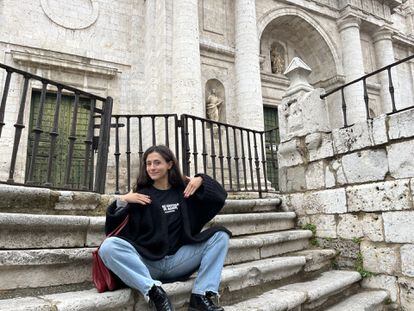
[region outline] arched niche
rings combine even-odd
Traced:
[[[226,104],[225,89],[223,83],[216,79],[211,79],[206,82],[205,87],[205,104],[206,118],[209,119],[209,109],[211,114],[213,110],[212,106],[217,105],[218,102],[221,102],[217,111],[218,115],[218,119],[217,121],[225,123],[226,121]]]
[[[292,7],[287,7],[271,11],[267,13],[258,20],[258,30],[260,37],[260,46],[261,54],[266,57],[263,70],[271,73],[270,52],[272,43],[277,42],[285,47],[287,56],[286,67],[294,57],[299,57],[311,67],[312,73],[309,78],[311,84],[316,84],[319,82],[326,81],[341,74],[341,68],[340,63],[335,46],[328,34],[315,19],[306,12],[300,9]]]

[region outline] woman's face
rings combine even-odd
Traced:
[[[148,154],[146,161],[146,168],[148,175],[154,182],[163,180],[164,179],[168,179],[168,170],[171,169],[173,163],[170,161],[171,162],[166,162],[166,161],[160,154],[156,152],[151,152],[153,153]]]

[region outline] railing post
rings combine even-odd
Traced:
[[[110,137],[111,119],[113,103],[112,97],[107,97],[105,102],[103,106],[103,112],[101,120],[99,136],[99,140],[97,160],[94,191],[100,193],[104,193],[105,191],[106,176],[108,157]]]

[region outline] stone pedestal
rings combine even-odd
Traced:
[[[256,17],[255,0],[235,0],[235,67],[236,79],[235,83],[236,89],[236,101],[238,109],[239,124],[249,124],[249,128],[263,130],[263,110],[260,73],[259,56],[259,44],[257,32],[257,24]]]
[[[321,89],[315,90],[308,82],[307,78],[312,70],[301,59],[296,57],[292,61],[284,73],[291,81],[290,85],[283,97],[281,105],[278,106],[279,124],[279,130],[281,142],[287,141],[294,137],[301,136],[311,133],[321,131],[329,131],[330,129],[327,108],[324,100],[320,100],[320,95],[325,92]]]
[[[380,68],[391,64],[395,62],[394,51],[392,41],[392,31],[386,28],[381,28],[373,37],[374,41],[375,51],[377,63],[377,67]],[[379,78],[381,85],[381,92],[380,90],[382,113],[392,112],[392,104],[391,95],[389,89],[389,85],[388,70],[379,74]],[[392,79],[395,91],[394,95],[396,103],[401,101],[399,99],[398,84],[398,75],[395,66],[391,71],[392,75]]]
[[[349,82],[358,78],[364,75],[363,57],[360,36],[360,20],[355,17],[345,17],[338,24],[342,46],[342,57],[343,69],[345,74],[346,82]],[[347,120],[349,125],[365,120],[367,116],[364,101],[364,92],[362,82],[351,85],[345,88],[345,97],[347,112]]]

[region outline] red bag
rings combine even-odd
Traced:
[[[100,246],[95,250],[93,251],[92,256],[92,279],[95,286],[98,292],[101,293],[109,290],[110,291],[117,289],[121,286],[121,282],[104,264],[98,253]],[[107,238],[113,235],[117,235],[124,228],[127,223],[129,219],[129,214],[124,220],[114,231],[107,235],[106,239]]]

